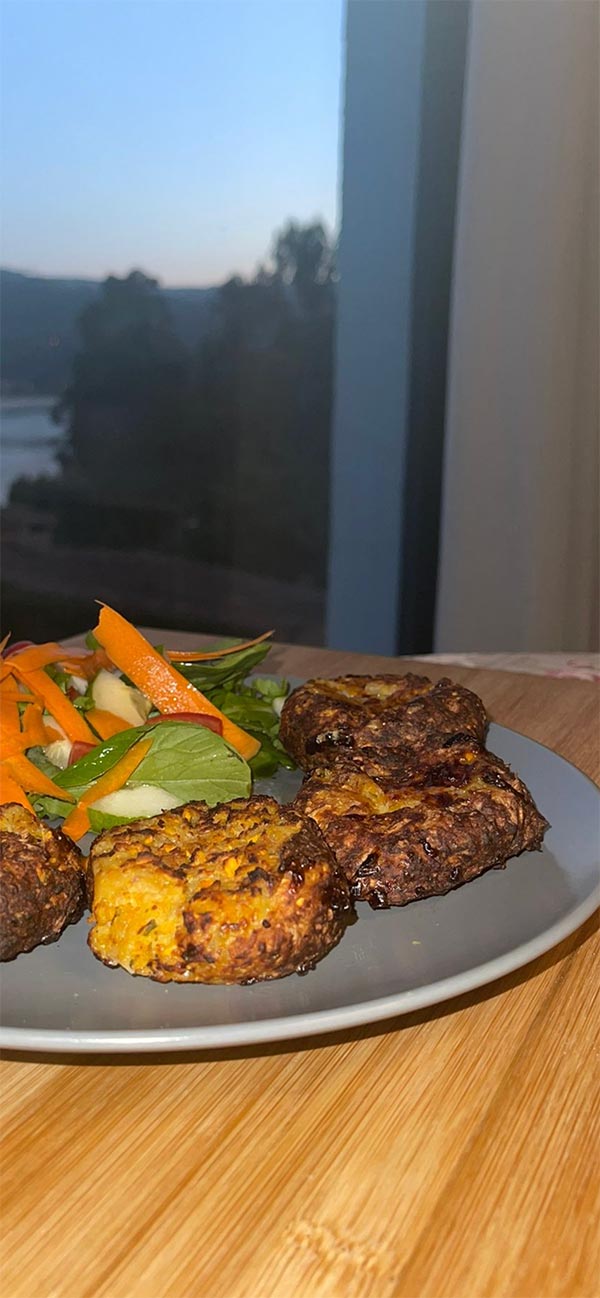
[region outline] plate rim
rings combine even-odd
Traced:
[[[0,1049],[32,1053],[48,1052],[70,1054],[123,1053],[138,1054],[228,1049],[310,1037],[382,1022],[449,1001],[469,992],[491,984],[532,962],[570,936],[593,915],[600,905],[600,865],[598,881],[585,899],[537,936],[490,960],[443,979],[372,1000],[356,1002],[349,1005],[289,1015],[230,1023],[178,1028],[166,1028],[82,1030],[34,1028],[0,1025]],[[511,728],[492,723],[495,727],[549,753],[554,760],[569,767],[590,786],[600,801],[600,788],[585,772],[548,746]]]

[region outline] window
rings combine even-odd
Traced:
[[[6,7],[4,41],[4,222],[2,288],[2,411],[3,623],[18,636],[42,640],[89,626],[95,599],[105,599],[139,622],[232,634],[257,633],[273,625],[281,638],[319,642],[324,635],[336,268],[337,173],[342,33],[342,0],[227,0],[34,1]]]

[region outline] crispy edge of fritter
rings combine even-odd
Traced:
[[[427,693],[423,692],[402,704],[393,703],[382,712],[367,719],[353,738],[355,751],[363,747],[383,748],[397,752],[402,757],[407,749],[413,754],[424,748],[433,748],[447,744],[451,746],[456,742],[483,743],[487,731],[488,719],[482,700],[465,686],[455,684],[447,678],[442,678]]]
[[[88,879],[85,859],[77,846],[59,830],[46,825],[20,804],[14,803],[0,806],[0,961],[6,962],[39,946],[57,941],[68,924],[79,922],[88,904]]]
[[[482,702],[472,691],[445,678],[435,683],[428,678],[409,673],[404,676],[385,674],[377,676],[347,676],[328,679],[314,678],[291,693],[282,710],[280,729],[281,743],[304,771],[337,761],[339,756],[350,753],[364,746],[376,746],[394,748],[415,747],[430,737],[440,734],[466,733],[472,738],[483,740],[487,726],[487,715]],[[383,697],[377,697],[377,685],[383,688]]]
[[[375,908],[407,904],[411,901],[445,893],[491,868],[500,868],[515,855],[540,848],[548,824],[535,805],[529,791],[507,765],[480,745],[462,745],[462,752],[444,765],[432,761],[418,772],[415,755],[409,778],[396,782],[391,754],[374,754],[369,762],[362,753],[357,760],[312,773],[297,796],[296,805],[317,820],[347,877],[355,900],[367,900]]]
[[[103,869],[115,867],[115,853],[124,855],[122,870],[147,868],[149,884],[164,876],[170,880],[171,901],[180,888],[178,919],[166,934],[166,946],[172,941],[172,952],[165,951],[160,925],[145,934],[146,912],[137,916],[141,956],[126,960],[133,948],[118,951],[118,944],[112,949],[96,923],[87,940],[94,954],[105,963],[162,982],[251,983],[308,971],[336,945],[355,915],[348,884],[316,822],[262,794],[209,808],[200,803],[192,803],[141,822],[105,831],[92,847],[91,864],[95,879],[93,917],[105,903]],[[237,889],[223,887],[237,876],[225,874],[202,888],[202,873],[223,870],[223,863],[250,852],[246,871],[241,872]],[[262,834],[291,827],[294,831],[283,839],[276,867],[268,869],[260,840]],[[188,864],[188,857],[198,850],[209,859],[199,864]],[[129,855],[129,846],[140,838],[143,851]],[[243,831],[241,841],[232,826],[241,821]],[[172,847],[183,827],[184,841]],[[243,841],[252,832],[256,843]],[[215,833],[221,843],[213,852]]]

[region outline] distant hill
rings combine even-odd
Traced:
[[[59,394],[68,382],[73,357],[78,345],[77,321],[81,312],[99,292],[102,283],[97,280],[46,278],[0,269],[0,375],[3,395]],[[204,337],[209,327],[211,305],[218,290],[213,288],[161,289],[169,308],[174,328],[186,346],[193,347]]]

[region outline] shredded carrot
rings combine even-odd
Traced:
[[[22,721],[24,744],[25,749],[35,746],[44,746],[52,741],[47,728],[44,724],[41,705],[28,706],[23,716]]]
[[[106,605],[102,605],[98,625],[93,633],[103,646],[114,664],[145,694],[162,714],[188,712],[203,713],[219,717],[223,727],[223,736],[244,758],[250,758],[260,749],[260,743],[232,722],[155,650],[133,625]]]
[[[170,650],[165,651],[169,660],[173,662],[199,662],[217,659],[255,646],[263,642],[275,633],[272,629],[253,639],[220,650],[207,652],[197,651],[190,652]]]
[[[88,680],[93,679],[101,667],[109,669],[113,666],[103,650],[90,652],[63,647],[53,642],[32,646],[20,651],[8,660],[10,670],[15,665],[22,675],[53,664],[57,664],[68,674]]]
[[[90,743],[95,743],[94,736],[81,713],[77,711],[67,697],[49,676],[43,668],[23,672],[16,658],[12,669],[43,701],[47,710],[72,742],[79,741]]]
[[[23,753],[7,758],[6,762],[9,772],[17,781],[26,792],[45,794],[64,801],[75,802],[75,797],[69,792],[64,790],[57,785],[35,766]]]
[[[14,803],[18,803],[33,813],[33,808],[25,793],[17,782],[9,772],[4,764],[0,766],[0,804]]]
[[[14,757],[37,742],[46,743],[45,730],[34,725],[28,718],[32,712],[41,717],[41,708],[36,708],[33,696],[22,695],[17,690],[7,686],[6,681],[0,688],[0,758]],[[23,719],[23,728],[21,728],[20,703],[28,703]]]
[[[50,726],[44,722],[46,737],[45,741],[47,744],[61,740],[65,738],[64,734]]]
[[[37,701],[34,695],[21,689],[16,684],[12,684],[8,678],[0,682],[0,695],[3,700],[10,700],[20,704],[35,704]]]
[[[3,761],[23,753],[26,745],[22,732],[16,735],[11,735],[3,734],[0,752],[0,759]]]
[[[78,806],[71,811],[63,823],[62,827],[62,831],[70,837],[75,842],[79,841],[91,828],[90,818],[87,808]]]
[[[87,651],[64,647],[52,642],[25,649],[16,654],[14,659],[23,673],[57,663],[66,673],[90,680],[103,668],[109,670],[113,665],[103,650]]]
[[[81,676],[89,681],[93,680],[101,669],[110,671],[114,671],[114,665],[102,648],[85,655],[82,659],[65,659],[61,660],[61,665],[67,665],[67,670],[71,670],[73,674]]]
[[[2,719],[2,730],[16,731],[20,729],[18,702],[12,691],[8,692],[0,689],[0,712]]]
[[[66,674],[82,678],[87,679],[84,668],[85,658],[80,659],[63,657],[59,660],[58,665]]]
[[[5,748],[5,745],[9,742],[13,742],[21,736],[20,716],[16,700],[5,696],[0,691],[0,727],[2,742],[2,752]]]
[[[42,707],[39,701],[34,695],[25,693],[6,680],[0,686],[0,758],[12,757],[35,745],[44,745],[51,741],[42,717]],[[21,717],[19,708],[22,704],[27,704]]]
[[[55,663],[61,663],[66,659],[79,661],[79,656],[53,642],[49,642],[44,644],[32,646],[22,650],[14,656],[13,662],[23,671],[31,671]]]
[[[129,749],[117,763],[91,786],[81,797],[76,807],[69,813],[62,826],[62,830],[76,841],[82,837],[90,828],[88,807],[98,800],[122,788],[146,755],[152,744],[152,739],[139,741]]]
[[[105,709],[92,708],[86,712],[86,718],[88,722],[102,739],[107,740],[122,731],[131,728],[131,723]]]
[[[7,645],[9,640],[10,640],[11,632],[8,632],[0,642],[0,654],[2,654]]]

